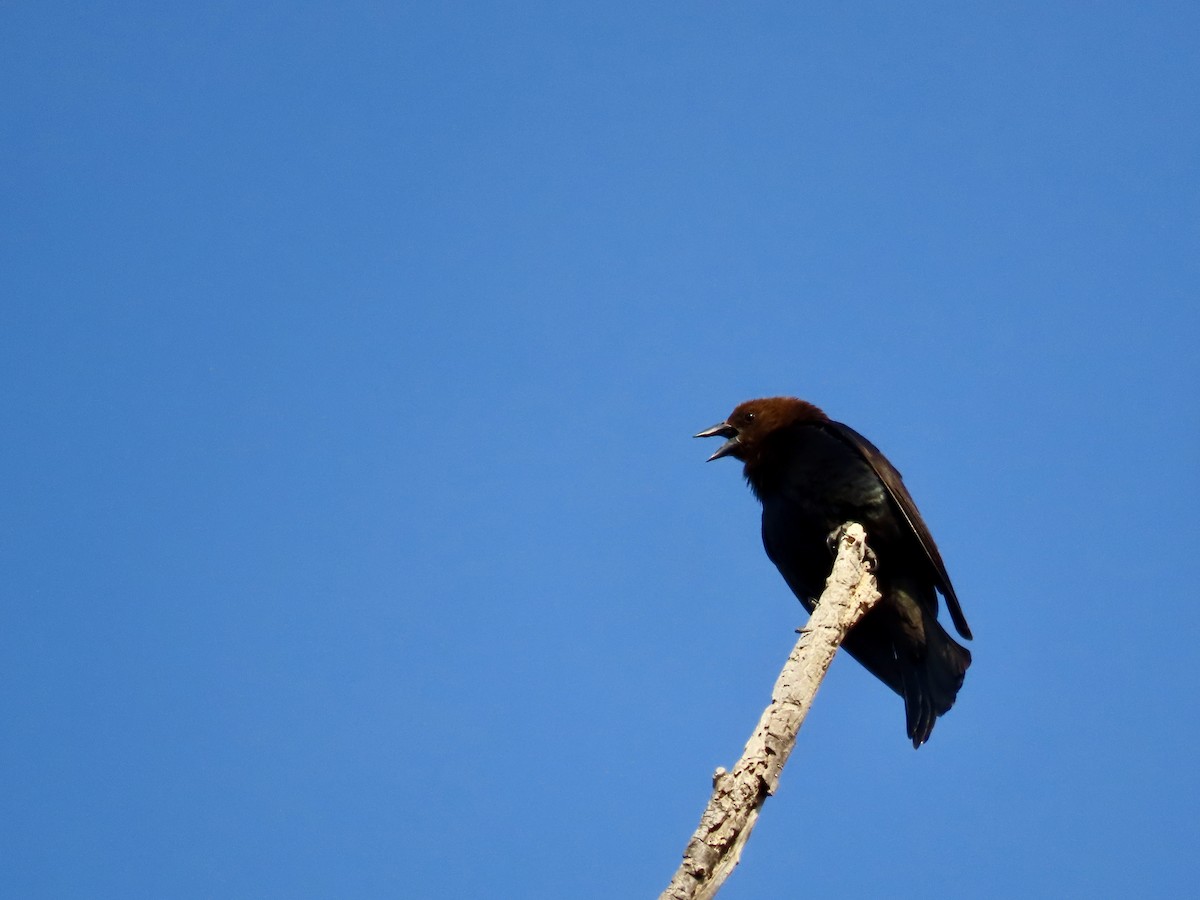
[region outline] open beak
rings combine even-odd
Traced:
[[[697,439],[717,436],[728,438],[706,461],[712,461],[731,454],[737,447],[739,442],[737,429],[726,422],[722,422],[694,435]]]

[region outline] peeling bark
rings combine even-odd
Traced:
[[[714,774],[712,795],[695,832],[685,849],[681,865],[659,900],[706,900],[713,897],[737,864],[764,802],[777,788],[782,769],[796,742],[797,734],[832,660],[846,634],[880,597],[867,562],[866,536],[861,525],[848,523],[840,540],[836,560],[818,604],[792,650],[774,686],[770,702],[732,772],[719,767]]]

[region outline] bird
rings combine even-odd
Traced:
[[[799,601],[811,614],[828,578],[842,525],[853,520],[865,527],[881,598],[847,636],[842,644],[849,654],[904,700],[907,732],[915,749],[928,741],[936,720],[953,706],[972,657],[938,622],[938,593],[942,596],[956,631],[965,639],[973,638],[938,548],[899,473],[876,446],[848,425],[831,420],[818,406],[794,397],[770,397],[744,401],[723,421],[694,435],[698,438],[721,437],[727,439],[707,460],[732,457],[744,463],[744,476],[762,507],[762,539],[766,553]]]

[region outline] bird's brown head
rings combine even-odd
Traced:
[[[708,458],[709,462],[729,455],[749,464],[756,459],[767,437],[779,430],[795,424],[807,422],[825,421],[827,417],[819,408],[805,401],[789,397],[772,397],[751,400],[740,403],[724,421],[698,433],[695,437],[723,437],[727,440]]]

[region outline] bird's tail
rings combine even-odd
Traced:
[[[965,673],[971,662],[971,653],[955,641],[938,623],[927,621],[925,652],[921,659],[898,659],[902,694],[905,704],[907,731],[916,749],[928,740],[937,718],[951,708],[963,683]]]

